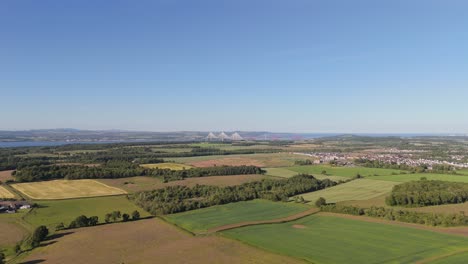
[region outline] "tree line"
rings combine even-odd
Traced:
[[[118,178],[140,176],[162,177],[165,182],[169,181],[180,180],[191,177],[199,177],[223,175],[232,175],[261,174],[265,172],[259,168],[254,166],[222,166],[202,168],[194,168],[177,171],[168,169],[148,168],[144,168],[136,164],[130,162],[116,161],[110,161],[100,166],[66,165],[44,165],[27,167],[13,173],[16,181],[21,182],[25,182],[42,181],[56,179],[84,179],[107,178]]]
[[[129,195],[129,199],[139,206],[154,215],[163,214],[169,214],[181,212],[217,205],[225,204],[235,202],[252,200],[259,198],[275,201],[288,201],[289,197],[299,194],[320,190],[328,187],[335,186],[337,183],[327,179],[323,180],[319,180],[310,175],[303,174],[286,179],[277,180],[269,179],[241,184],[242,185],[221,187],[217,186],[197,185],[193,187],[181,186],[169,186],[165,188],[149,191],[143,191]]]
[[[456,170],[453,166],[440,164],[441,165],[432,165],[432,167],[430,170],[428,165],[411,166],[404,164],[397,164],[396,162],[388,163],[376,160],[372,160],[360,158],[361,159],[355,159],[354,161],[357,165],[365,167],[374,168],[379,168],[392,169],[403,170],[408,171],[412,173],[432,173],[453,174],[457,174]]]
[[[426,213],[395,209],[392,208],[378,207],[363,208],[351,206],[340,206],[331,204],[321,206],[321,211],[329,212],[371,217],[380,218],[392,221],[397,221],[409,223],[423,224],[433,226],[453,226],[468,225],[468,218],[463,211],[455,214]]]
[[[421,180],[419,181],[415,181],[407,182],[394,186],[390,195],[386,199],[386,204],[393,206],[401,206],[414,207],[435,205],[465,203],[468,199],[468,183],[449,182],[434,180],[429,181],[427,180]]]

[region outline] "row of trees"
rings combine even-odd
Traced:
[[[350,206],[325,205],[321,206],[321,211],[355,215],[362,216],[366,216],[385,219],[387,220],[429,225],[434,226],[453,226],[468,225],[468,218],[463,211],[456,214],[425,213],[405,210],[400,210],[391,208],[379,207],[362,208],[358,207]]]
[[[311,160],[307,159],[303,160],[296,160],[295,159],[294,164],[300,166],[311,165],[313,164]]]
[[[190,177],[200,177],[222,175],[261,174],[265,172],[256,166],[226,166],[202,168],[193,168],[186,170],[175,171],[168,169],[145,168],[133,163],[121,161],[110,161],[101,166],[65,165],[34,166],[25,168],[14,173],[16,181],[21,182],[26,182],[41,181],[55,179],[82,179],[105,178],[118,178],[138,176],[145,176],[162,177],[165,182],[175,180],[179,180]]]
[[[266,179],[259,181],[241,184],[243,185],[221,187],[215,186],[197,185],[193,187],[181,186],[171,186],[161,189],[140,192],[129,195],[129,198],[139,206],[155,215],[160,214],[169,214],[217,205],[250,200],[261,198],[276,201],[287,201],[290,197],[295,195],[318,190],[333,186],[338,184],[328,179],[319,180],[310,175],[298,175],[287,179],[278,180]]]
[[[94,216],[88,217],[84,215],[80,215],[71,222],[66,228],[63,223],[57,224],[56,230],[79,228],[84,227],[95,226],[99,224],[99,220],[98,216]],[[136,210],[130,214],[124,213],[123,214],[119,211],[114,211],[105,215],[105,223],[117,222],[118,221],[126,222],[131,220],[135,221],[140,219],[140,213]]]
[[[390,195],[386,199],[386,204],[393,206],[403,206],[412,207],[436,205],[462,203],[468,201],[468,183],[462,183],[454,182],[419,180],[421,181],[413,181],[394,186]]]

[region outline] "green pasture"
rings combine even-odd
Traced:
[[[468,247],[468,242],[466,238],[406,227],[361,221],[331,216],[313,215],[292,222],[276,224],[251,226],[224,231],[223,234],[230,237],[269,251],[306,260],[313,263],[414,263],[421,260],[458,251]]]
[[[401,170],[387,169],[376,168],[354,167],[335,167],[327,165],[309,165],[305,166],[294,166],[287,169],[300,173],[310,174],[315,176],[315,175],[319,176],[324,170],[328,176],[338,176],[351,178],[356,176],[358,174],[364,177],[379,175],[386,175],[399,174],[403,172]]]
[[[388,181],[399,182],[415,181],[419,180],[423,177],[424,177],[428,180],[436,180],[456,182],[463,182],[468,183],[468,176],[464,175],[439,174],[428,173],[425,173],[421,174],[408,174],[396,175],[378,176],[368,177],[368,179],[372,179]]]
[[[167,220],[183,228],[196,233],[207,231],[208,229],[225,225],[248,221],[269,220],[286,217],[292,215],[305,211],[311,207],[301,204],[293,203],[275,202],[264,200],[252,200],[254,201],[239,202],[216,206],[175,214],[164,216]]]

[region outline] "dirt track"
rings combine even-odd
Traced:
[[[277,219],[270,220],[254,221],[250,221],[232,224],[226,225],[221,226],[210,229],[207,232],[207,234],[212,233],[218,232],[231,229],[237,228],[254,225],[267,224],[271,224],[288,222],[296,220],[316,213],[319,212],[319,208],[313,208],[306,211],[286,217]]]

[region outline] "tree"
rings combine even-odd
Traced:
[[[321,197],[319,198],[318,198],[316,202],[315,201],[315,205],[318,207],[322,207],[320,206],[326,205],[326,199],[322,197]]]
[[[138,220],[140,217],[140,213],[136,210],[132,212],[132,220]]]
[[[327,173],[327,171],[326,170],[322,170],[321,174],[324,175],[328,174]]]
[[[111,214],[111,218],[113,222],[114,222],[121,218],[121,212],[119,211],[113,211]]]
[[[122,215],[122,220],[123,222],[127,222],[130,218],[130,215],[125,213]]]
[[[107,213],[105,216],[105,222],[108,223],[111,221],[112,214],[111,213]]]
[[[0,264],[4,264],[5,262],[5,257],[4,253],[1,253],[0,251]]]
[[[89,226],[96,226],[98,224],[99,220],[98,221],[98,216],[91,216],[88,220],[88,221]]]
[[[21,252],[21,246],[20,242],[16,244],[14,248],[15,253],[18,254]]]
[[[46,226],[42,225],[35,229],[31,238],[31,243],[30,243],[32,247],[36,247],[39,245],[41,241],[45,240],[45,239],[49,233],[49,231]]]

